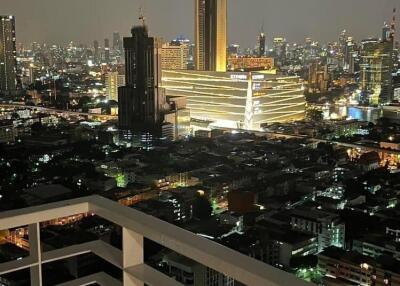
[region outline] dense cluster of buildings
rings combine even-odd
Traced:
[[[390,25],[384,24],[381,38],[364,40],[359,44],[343,30],[337,41],[323,45],[307,37],[304,44],[291,44],[283,37],[275,37],[269,44],[267,35],[261,30],[254,49],[243,50],[236,44],[228,46],[227,31],[227,0],[195,0],[195,44],[182,37],[167,42],[150,35],[143,14],[127,38],[116,32],[101,44],[95,40],[92,47],[71,43],[65,47],[34,43],[29,49],[16,44],[14,16],[0,16],[0,175],[0,211],[32,206],[94,194],[100,195],[173,224],[318,285],[398,285],[400,280],[400,206],[400,114],[397,102],[400,98],[400,78],[398,44],[395,40],[395,17]],[[99,239],[120,248],[121,228],[90,213],[74,215],[42,223],[42,248],[52,250]],[[147,244],[146,263],[185,285],[226,286],[244,286],[232,278],[158,245]],[[45,268],[46,285],[56,285],[100,270],[120,279],[120,273],[93,255],[85,255]],[[333,96],[368,106],[385,105],[382,118],[368,122],[337,116],[325,121],[317,107],[307,109],[307,101],[317,103],[332,101]],[[29,254],[29,228],[0,230],[0,263],[23,258]],[[0,285],[26,285],[30,274],[25,270],[15,275],[0,275]]]
[[[181,227],[281,269],[294,273],[300,278],[327,285],[341,285],[346,282],[369,286],[371,280],[396,282],[399,277],[397,266],[400,255],[396,249],[399,240],[398,201],[398,188],[400,181],[395,166],[399,166],[398,134],[395,123],[372,126],[360,123],[346,124],[347,132],[331,129],[331,134],[315,132],[315,137],[305,136],[306,125],[297,124],[297,131],[280,133],[276,130],[255,134],[216,130],[207,133],[200,130],[192,137],[181,141],[154,146],[149,152],[146,148],[121,144],[117,130],[112,123],[101,124],[85,121],[81,118],[53,116],[46,118],[22,108],[18,110],[10,109],[2,111],[3,120],[18,121],[18,127],[13,129],[15,139],[1,146],[0,170],[4,175],[0,181],[1,209],[8,209],[41,204],[96,193]],[[118,229],[108,222],[100,221],[82,215],[52,220],[44,229],[44,242],[51,247],[60,243],[59,238],[62,234],[64,243],[99,237],[112,242],[118,235]],[[210,279],[205,285],[240,285],[231,279],[191,260],[164,249],[148,258],[149,264],[187,285]],[[21,249],[27,249],[26,230],[21,228],[1,233],[0,256],[3,260],[21,254]],[[91,270],[92,259],[80,258],[85,270],[80,274],[71,265],[65,272],[76,277]],[[379,146],[367,144],[379,130],[381,137]],[[22,276],[6,276],[2,278],[17,282]],[[174,103],[178,109],[184,98],[176,98]],[[329,137],[339,141],[332,145],[325,138]],[[10,137],[0,132],[3,141]]]

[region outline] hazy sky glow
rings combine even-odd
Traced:
[[[1,0],[0,14],[14,14],[17,18],[17,41],[25,43],[34,42],[65,43],[71,40],[88,44],[95,39],[102,43],[105,37],[112,38],[112,31],[119,31],[123,35],[127,35],[132,25],[137,22],[139,6],[143,4],[152,35],[170,39],[182,34],[192,38],[193,34],[193,0]],[[229,0],[229,43],[235,42],[245,46],[252,46],[263,23],[268,39],[280,35],[284,36],[291,42],[302,42],[306,36],[325,42],[336,40],[340,31],[346,28],[358,40],[371,36],[380,36],[380,31],[384,21],[390,21],[393,7],[397,7],[400,19],[400,0]],[[400,20],[398,25],[400,31]]]

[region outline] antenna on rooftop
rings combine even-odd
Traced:
[[[143,8],[144,7],[140,6],[139,13],[139,20],[141,21],[142,25],[142,26],[146,26],[146,19],[144,15]]]

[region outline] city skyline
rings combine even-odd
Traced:
[[[152,0],[148,1],[138,0],[131,1],[120,0],[120,5],[116,6],[103,0],[88,0],[84,2],[73,0],[66,3],[43,0],[41,5],[30,6],[26,0],[19,0],[13,1],[7,0],[4,4],[2,13],[15,15],[17,19],[17,41],[27,44],[35,41],[61,44],[73,41],[91,45],[94,39],[102,40],[107,37],[111,38],[113,31],[119,31],[123,37],[129,34],[129,27],[137,22],[139,7],[143,5],[151,33],[168,40],[182,34],[193,40],[194,28],[193,1],[181,0],[160,1]],[[268,44],[274,36],[285,36],[289,42],[302,42],[307,36],[322,42],[335,41],[341,30],[345,29],[358,40],[372,36],[377,37],[381,35],[381,28],[384,21],[390,21],[393,7],[400,9],[400,4],[395,0],[376,1],[372,0],[329,0],[319,4],[317,0],[306,0],[296,3],[289,0],[280,1],[274,0],[251,0],[252,5],[238,0],[229,0],[228,37],[230,43],[238,43],[244,47],[252,47],[263,24]],[[319,13],[312,13],[313,9]]]

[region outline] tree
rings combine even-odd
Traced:
[[[319,144],[318,142],[317,149],[323,151],[327,154],[329,155],[333,155],[334,153],[334,149],[332,144],[324,143],[325,142],[320,142]]]
[[[78,103],[78,107],[80,108],[84,108],[85,107],[90,103],[91,103],[91,98],[87,96],[84,96],[80,98]]]
[[[43,130],[43,126],[41,122],[36,122],[32,124],[31,127],[32,132],[38,133],[39,132]]]
[[[312,121],[316,122],[324,120],[323,119],[323,112],[320,110],[314,107],[313,107],[306,109],[306,118],[308,121]]]
[[[193,204],[193,217],[200,220],[204,220],[210,218],[212,213],[212,207],[210,201],[203,195],[198,195],[195,200]]]
[[[317,256],[313,255],[306,255],[308,256],[293,257],[291,258],[290,263],[290,267],[293,268],[297,269],[300,268],[310,268],[317,267],[318,263],[318,259]]]
[[[20,116],[15,112],[11,114],[11,118],[14,119],[20,119]]]
[[[355,198],[355,197],[368,194],[369,193],[365,192],[364,186],[360,180],[354,179],[350,179],[345,182],[345,197],[348,198]]]

